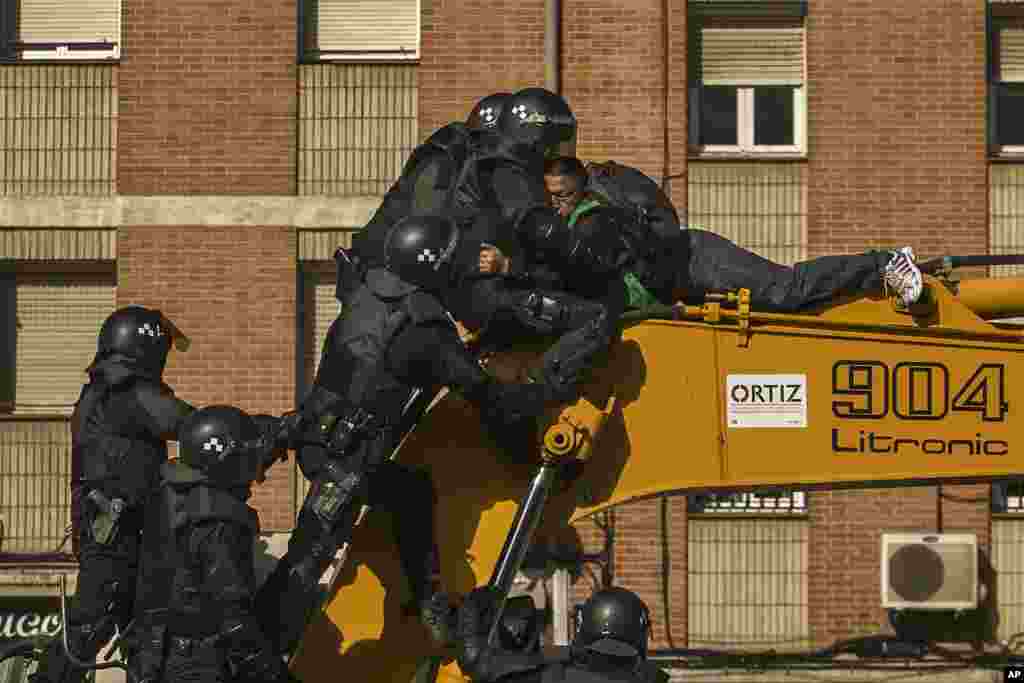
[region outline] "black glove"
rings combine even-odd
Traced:
[[[476,668],[487,647],[487,638],[497,610],[499,599],[497,591],[489,586],[482,586],[474,589],[466,595],[457,612],[456,637],[459,647],[458,661],[462,671],[471,671]]]
[[[566,264],[581,276],[602,277],[611,275],[619,271],[628,261],[630,257],[629,247],[623,236],[624,229],[619,220],[619,215],[612,210],[602,209],[581,219],[574,227],[569,243]]]
[[[559,214],[549,207],[538,207],[525,215],[516,226],[516,231],[523,243],[527,245],[534,253],[534,257],[541,254],[547,262],[564,263],[570,255],[571,232],[566,222]]]
[[[484,409],[488,422],[510,426],[520,425],[527,421],[536,419],[544,414],[554,401],[550,388],[545,383],[531,383],[527,384],[495,384],[491,390],[491,395]]]
[[[456,634],[460,641],[476,636],[488,636],[498,605],[499,599],[498,591],[489,585],[476,587],[464,597],[458,609]]]

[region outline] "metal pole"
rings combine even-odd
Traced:
[[[544,506],[557,478],[557,466],[545,462],[534,477],[526,494],[520,503],[512,526],[489,582],[490,586],[499,593],[499,601],[488,639],[489,644],[494,644],[503,610],[514,579],[522,563],[540,519]]]

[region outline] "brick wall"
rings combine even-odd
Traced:
[[[613,531],[612,558],[611,565],[613,584],[636,592],[648,605],[652,622],[651,648],[685,647],[687,640],[687,514],[685,496],[671,496],[637,501],[616,507],[608,515]],[[577,522],[576,529],[586,553],[596,553],[604,549],[605,535],[592,517]],[[570,593],[570,607],[583,602],[600,587],[600,566],[589,565],[594,574],[585,572],[572,587]],[[596,518],[603,524],[605,517],[600,513]]]
[[[563,93],[573,108],[579,123],[577,153],[582,159],[595,160],[614,159],[637,167],[659,180],[664,173],[665,98],[664,91],[665,27],[661,0],[642,0],[627,3],[620,0],[591,0],[587,2],[563,3],[562,47]],[[675,29],[685,31],[685,3],[681,1],[675,18],[683,25]],[[685,60],[680,64],[672,64],[673,73],[681,66],[685,86]]]
[[[810,494],[809,580],[810,622],[812,638],[821,646],[837,639],[869,634],[883,628],[891,631],[886,613],[880,606],[880,559],[882,534],[892,532],[935,532],[939,530],[941,510],[941,530],[945,533],[975,533],[986,557],[990,548],[989,485],[953,486],[942,486],[943,499],[940,506],[937,487],[903,487],[858,491],[815,492]]]
[[[529,86],[544,86],[544,0],[424,0],[422,6],[421,58],[419,77],[419,128],[421,140],[438,128],[454,120],[464,120],[475,102],[486,94],[498,91],[514,91]]]
[[[912,245],[920,256],[987,251],[987,209],[985,145],[984,3],[952,2],[926,10],[914,2],[831,3],[811,0],[807,22],[808,116],[809,167],[808,230],[810,255],[859,251],[872,246]],[[810,606],[812,637],[820,644],[888,623],[880,606],[879,557],[882,531],[936,529],[938,499],[934,487],[815,493],[810,498]],[[989,534],[986,505],[942,501],[944,531],[973,531],[987,547]],[[943,488],[968,498],[988,495],[987,487]]]
[[[295,190],[296,30],[296,1],[226,0],[214,3],[199,0],[125,0],[123,29],[124,51],[119,70],[118,154],[118,192],[125,194],[292,194]]]
[[[576,113],[580,126],[576,153],[585,160],[613,159],[634,165],[660,180],[666,173],[679,174],[685,171],[686,103],[685,0],[669,0],[669,126],[671,161],[667,170],[665,158],[665,31],[663,1],[625,2],[621,0],[591,0],[587,2],[562,3],[562,92]],[[477,99],[489,93],[544,85],[544,0],[511,3],[474,0],[426,0],[423,4],[422,56],[419,76],[420,138],[450,121],[463,119]],[[685,205],[685,191],[676,190],[676,199]]]
[[[172,351],[165,378],[181,398],[195,405],[230,404],[247,411],[279,414],[294,407],[295,368],[296,244],[293,230],[281,227],[243,227],[173,226],[122,228],[118,236],[118,307],[134,303],[161,308],[192,340],[192,346],[186,354]],[[279,463],[253,498],[265,530],[289,529],[293,526],[290,477],[294,467]]]
[[[866,247],[911,244],[922,257],[947,253],[985,253],[987,242],[987,210],[985,144],[985,3],[963,0],[924,6],[920,2],[877,0],[855,3],[811,0],[807,19],[808,137],[810,151],[808,221],[811,255],[862,250]]]

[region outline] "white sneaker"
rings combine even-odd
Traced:
[[[884,279],[888,287],[896,292],[905,306],[909,306],[919,299],[923,291],[923,277],[920,269],[916,266],[914,253],[911,247],[904,247],[892,253],[892,257],[884,269]]]

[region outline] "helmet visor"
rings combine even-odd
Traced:
[[[605,637],[597,640],[587,645],[587,649],[606,655],[618,657],[634,657],[639,655],[639,651],[633,646],[623,641]]]
[[[163,328],[167,330],[171,337],[174,348],[179,351],[186,352],[190,348],[191,342],[189,338],[164,314],[160,311],[156,311],[159,317],[159,323]]]

